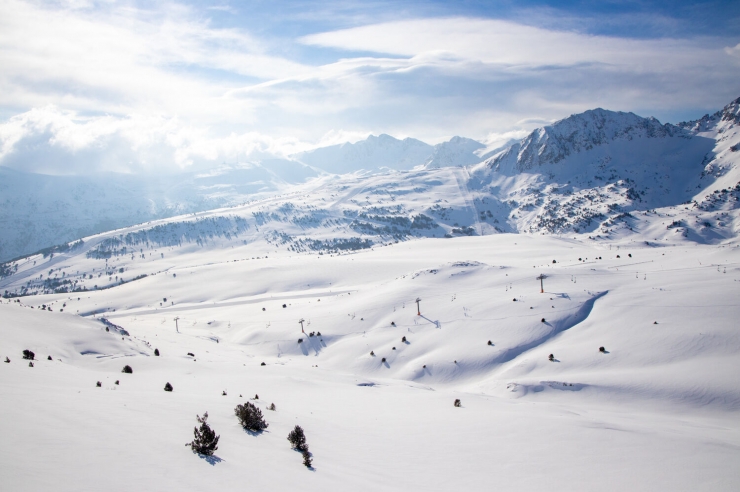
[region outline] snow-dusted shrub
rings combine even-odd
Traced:
[[[555,360],[554,359],[554,354],[549,354],[548,359],[551,361]]]
[[[544,319],[543,317],[541,320],[542,323],[545,323],[546,321],[545,317]]]
[[[406,337],[404,335],[402,338],[402,343],[406,343],[407,341]]]
[[[160,356],[160,353],[158,349],[156,348],[155,347],[154,354],[156,356]]]
[[[168,381],[164,387],[164,391],[171,392],[173,391],[173,387],[172,386]]]
[[[237,405],[234,411],[240,424],[244,429],[256,432],[261,431],[268,427],[269,424],[266,423],[260,410],[255,405],[250,402],[243,404]]]
[[[119,380],[116,380],[114,384],[117,385],[121,384],[120,383]]]
[[[274,403],[271,403],[269,407],[268,406],[268,410],[275,411],[276,411],[276,407]]]
[[[266,363],[265,362],[261,362],[260,366],[261,365],[262,366],[266,366]]]
[[[97,387],[102,387],[102,383],[99,381],[97,381],[96,386]]]
[[[34,365],[32,361],[30,362],[29,363],[29,367],[34,367]]]
[[[297,424],[294,429],[289,433],[287,438],[291,444],[292,448],[301,451],[309,449],[306,443],[306,439],[305,434],[302,428]]]
[[[35,359],[35,355],[34,352],[31,351],[26,349],[27,350],[23,350],[23,359],[29,360],[33,360]]]
[[[603,353],[605,352],[605,347],[601,346],[600,348],[599,346],[599,351]]]
[[[132,374],[133,372],[131,366],[127,365],[125,365],[122,370],[123,373]]]
[[[52,359],[53,358],[49,355],[47,358],[47,360],[51,361]]]
[[[487,345],[491,346],[493,345],[491,340],[488,340]]]
[[[459,399],[455,399],[454,404],[455,407],[461,407],[461,400]]]
[[[210,456],[219,448],[217,446],[220,436],[217,436],[207,423],[208,414],[206,411],[202,418],[198,415],[196,416],[197,420],[200,424],[200,428],[196,427],[194,429],[194,440],[190,443],[186,445],[191,447],[192,451],[199,454]]]

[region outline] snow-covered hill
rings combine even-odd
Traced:
[[[89,290],[1,300],[0,315],[0,362],[0,475],[7,490],[79,490],[105,486],[112,491],[156,486],[157,490],[237,490],[245,487],[285,490],[490,490],[540,490],[544,484],[556,490],[734,490],[739,481],[740,341],[736,328],[740,266],[737,246],[610,244],[534,235],[502,234],[448,239],[424,239],[340,255],[296,254],[261,240],[218,244],[224,234],[203,245],[144,245],[131,255],[87,255],[84,248],[34,260],[17,272],[27,280],[75,278],[84,271]],[[214,458],[200,458],[182,445],[192,439],[196,416],[205,413],[220,439]],[[269,426],[263,433],[245,433],[234,416],[234,407],[249,400],[261,410]],[[308,471],[285,438],[295,424],[304,427],[314,466]],[[35,352],[34,368],[21,356],[24,349]],[[541,294],[539,274],[547,274]]]

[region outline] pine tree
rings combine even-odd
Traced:
[[[196,416],[197,420],[200,424],[200,428],[196,427],[194,429],[194,440],[188,444],[194,452],[202,455],[211,456],[219,448],[217,446],[220,436],[217,436],[207,423],[208,414],[206,411],[202,418],[198,415]]]
[[[235,407],[235,414],[243,428],[254,432],[258,432],[263,430],[270,425],[265,422],[260,409],[250,402],[246,402],[245,404],[240,404]]]
[[[294,429],[288,434],[288,439],[294,449],[301,451],[307,450],[306,438],[303,430],[300,426],[296,425]]]
[[[307,467],[307,468],[311,468],[312,466],[312,460],[311,455],[308,450],[309,449],[305,449],[302,453],[303,459],[303,465]]]

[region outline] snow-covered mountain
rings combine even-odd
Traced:
[[[435,145],[431,156],[426,160],[424,164],[426,168],[435,168],[457,166],[468,166],[482,161],[487,156],[480,156],[476,153],[486,146],[477,141],[462,137],[456,136],[448,141]]]
[[[421,166],[429,168],[472,165],[485,159],[475,153],[486,146],[474,140],[457,136],[445,142],[433,146],[412,138],[398,139],[386,134],[376,136],[371,135],[367,139],[354,143],[345,143],[316,149],[292,155],[292,158],[333,174],[344,174],[362,170],[376,172],[382,170],[409,170]]]
[[[458,137],[433,147],[411,139],[401,141],[388,136],[372,137],[362,142],[319,149],[296,157],[311,162],[281,161],[275,165],[233,169],[192,177],[177,185],[149,183],[135,195],[104,181],[59,189],[56,203],[42,192],[33,202],[23,195],[24,184],[7,184],[4,223],[28,223],[28,227],[3,236],[4,258],[49,246],[53,237],[68,241],[87,234],[179,213],[243,204],[233,209],[205,213],[209,217],[238,217],[261,237],[295,251],[353,249],[417,237],[446,237],[494,234],[505,232],[583,235],[597,241],[625,240],[645,233],[652,241],[677,240],[717,243],[739,236],[738,199],[740,180],[737,149],[740,145],[737,120],[738,102],[734,101],[721,111],[695,121],[672,125],[631,114],[599,109],[572,116],[530,133],[527,137],[477,164],[461,167],[459,163],[474,162],[483,145]],[[409,170],[362,174],[320,175],[320,170],[370,169],[383,161]],[[202,242],[209,237],[209,226],[200,224],[192,240]],[[61,218],[55,209],[83,210],[83,214]],[[178,228],[192,219],[176,218],[161,225]],[[123,216],[118,222],[94,223],[101,215],[116,217]],[[253,193],[280,194],[260,201]],[[34,221],[47,220],[40,235]],[[30,248],[32,238],[44,237],[35,244]],[[131,230],[147,230],[144,224]]]
[[[291,157],[302,162],[330,173],[339,174],[349,173],[361,170],[376,171],[381,169],[408,170],[424,163],[433,151],[433,147],[417,139],[407,138],[400,140],[386,134],[382,134],[378,136],[371,135],[367,139],[353,143],[346,143],[324,147],[292,155]]]

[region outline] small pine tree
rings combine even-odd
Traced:
[[[172,392],[173,390],[173,389],[172,385],[168,382],[167,382],[164,388],[164,390],[168,392]]]
[[[268,410],[275,411],[276,409],[276,407],[274,403],[271,403],[269,407],[268,406]]]
[[[126,364],[122,370],[123,374],[124,373],[130,374],[133,373],[131,366],[127,365]]]
[[[244,429],[256,432],[262,431],[270,425],[265,422],[261,410],[249,401],[244,404],[237,405],[234,410],[240,424]]]
[[[200,424],[200,428],[196,427],[194,429],[194,439],[191,443],[187,444],[196,453],[208,456],[211,456],[218,448],[217,444],[221,436],[217,436],[207,423],[208,414],[206,411],[202,418],[198,415],[196,416],[197,420]]]
[[[291,444],[293,449],[296,449],[301,451],[308,449],[306,442],[306,438],[303,429],[297,424],[294,429],[290,432],[287,438]]]
[[[303,465],[307,467],[307,468],[311,468],[312,466],[312,460],[311,455],[308,450],[309,449],[306,449],[302,451],[303,461]]]

